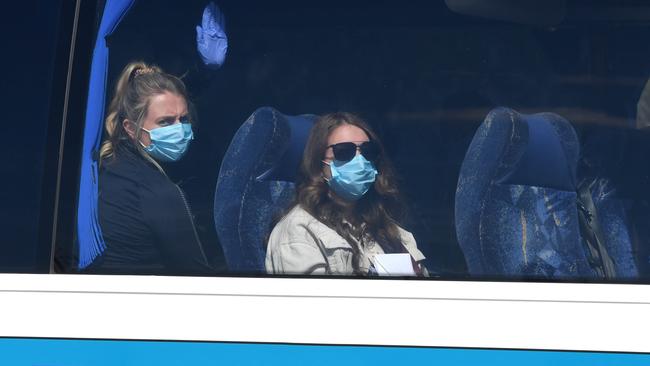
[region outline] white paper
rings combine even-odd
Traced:
[[[393,254],[376,254],[373,261],[377,273],[381,276],[416,276],[411,259],[410,254],[406,253],[395,253]]]

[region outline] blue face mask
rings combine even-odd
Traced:
[[[372,163],[366,159],[360,153],[351,160],[344,163],[336,160],[330,163],[324,162],[330,166],[331,174],[331,179],[327,180],[328,184],[334,191],[338,195],[346,200],[355,201],[361,198],[370,188],[374,182],[375,178],[378,173]]]
[[[144,150],[157,160],[165,162],[170,162],[179,160],[187,150],[189,143],[193,138],[193,134],[191,124],[187,123],[175,123],[175,124],[150,130],[142,129],[149,133],[151,141],[149,146],[144,147]]]

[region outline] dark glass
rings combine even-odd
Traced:
[[[50,271],[57,176],[58,154],[62,125],[65,85],[74,17],[74,2],[56,1],[27,1],[13,3],[0,25],[4,56],[0,62],[4,71],[0,77],[2,87],[0,92],[3,114],[3,141],[0,145],[0,153],[4,160],[0,190],[0,233],[0,272],[45,273]]]
[[[608,188],[601,191],[615,195],[625,212],[621,228],[632,243],[638,277],[615,280],[650,283],[650,207],[649,133],[650,119],[650,46],[650,6],[641,1],[554,1],[490,11],[452,10],[442,1],[332,1],[316,5],[312,2],[251,0],[218,2],[227,20],[229,48],[225,64],[217,70],[204,68],[196,51],[195,30],[207,1],[137,1],[109,39],[110,51],[107,104],[120,70],[132,59],[155,63],[171,74],[183,76],[196,108],[195,141],[182,161],[164,167],[172,179],[181,183],[193,208],[202,242],[209,243],[223,273],[229,273],[214,228],[214,189],[223,157],[235,133],[254,110],[269,105],[288,115],[350,111],[363,117],[381,137],[387,158],[394,164],[408,213],[401,224],[415,236],[430,271],[442,279],[477,278],[469,271],[458,238],[456,200],[460,170],[474,135],[492,109],[502,106],[527,114],[550,112],[565,118],[576,132],[580,152],[575,181],[596,180]],[[334,145],[335,159],[345,161],[353,159],[357,146]],[[372,161],[373,149],[361,147],[362,154]],[[65,238],[73,241],[73,230]],[[64,188],[74,190],[74,183]]]
[[[332,149],[335,160],[342,162],[348,162],[354,158],[358,149],[365,158],[370,161],[375,161],[378,157],[379,152],[375,142],[368,141],[357,145],[356,143],[352,142],[344,142],[336,144],[330,145]]]

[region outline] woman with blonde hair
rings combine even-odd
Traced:
[[[392,167],[378,137],[362,119],[353,114],[341,112],[322,116],[313,126],[305,148],[300,170],[301,176],[295,203],[273,229],[269,239],[266,260],[266,271],[273,274],[313,274],[358,275],[386,274],[399,275],[427,275],[426,270],[422,263],[425,258],[418,249],[413,235],[399,226],[397,221],[401,212],[401,202]],[[395,273],[385,269],[379,259],[386,254],[399,254],[403,261]]]
[[[155,274],[178,275],[211,273],[212,269],[199,240],[188,203],[182,190],[169,179],[160,163],[177,161],[183,156],[193,138],[192,121],[188,96],[184,83],[177,77],[164,73],[160,68],[140,62],[132,62],[125,67],[119,77],[105,122],[106,137],[100,151],[99,202],[99,221],[106,247],[102,255],[93,262],[86,272],[95,273],[128,274]]]

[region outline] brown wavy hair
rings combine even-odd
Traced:
[[[349,242],[353,251],[353,266],[355,274],[359,274],[359,265],[361,249],[352,238],[361,238],[373,240],[387,253],[399,253],[406,252],[398,228],[397,220],[403,216],[402,202],[396,183],[396,176],[379,138],[366,122],[354,114],[343,112],[339,112],[321,116],[312,128],[305,148],[302,162],[300,167],[299,180],[295,202],[292,207],[299,205],[318,220],[334,230]],[[333,130],[342,125],[353,125],[363,130],[371,140],[377,144],[379,151],[379,156],[373,163],[378,172],[374,183],[367,193],[354,203],[347,202],[333,194],[323,176],[323,158],[328,147],[327,140]]]

